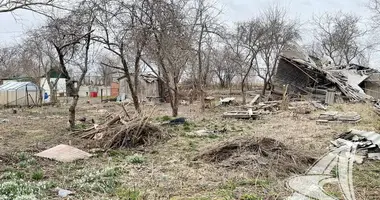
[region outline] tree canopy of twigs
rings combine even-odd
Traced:
[[[326,13],[321,16],[315,17],[314,20],[316,26],[316,30],[317,34],[315,36],[316,40],[320,46],[320,53],[327,56],[332,60],[334,65],[345,65],[350,64],[355,61],[358,62],[365,55],[366,51],[372,49],[376,44],[374,43],[366,44],[363,40],[366,35],[368,35],[367,31],[360,28],[361,18],[353,14],[340,12],[335,13]]]
[[[51,0],[38,0],[12,1],[0,0],[0,13],[11,12],[21,9],[36,12],[47,16],[47,22],[39,29],[28,32],[27,37],[22,44],[12,47],[0,48],[0,77],[4,78],[26,74],[39,84],[41,75],[53,69],[66,77],[66,93],[74,99],[69,111],[69,121],[72,128],[75,124],[75,108],[79,97],[78,92],[89,71],[99,74],[105,84],[110,85],[113,79],[112,74],[121,74],[126,79],[128,96],[132,100],[135,110],[142,113],[141,103],[146,100],[142,93],[141,75],[145,71],[156,75],[160,85],[160,97],[166,102],[170,103],[173,117],[179,115],[179,105],[184,95],[182,90],[185,80],[191,89],[191,93],[199,97],[201,111],[205,110],[205,99],[208,87],[218,84],[223,88],[238,86],[244,103],[246,103],[246,93],[252,80],[258,78],[263,81],[262,95],[266,95],[267,90],[273,89],[272,78],[275,74],[281,53],[285,46],[293,42],[301,42],[300,22],[290,18],[286,10],[278,6],[271,6],[251,18],[237,22],[232,26],[224,25],[221,21],[222,12],[212,0],[83,0],[66,7],[64,14],[56,15],[47,12],[46,8],[59,8],[65,1]],[[371,53],[378,44],[375,40],[369,40],[369,31],[362,26],[362,19],[354,14],[341,12],[322,14],[314,18],[314,40],[308,43],[307,50],[313,57],[329,57],[335,65],[346,65],[354,62],[368,66]],[[369,0],[369,7],[373,15],[372,21],[376,30],[380,22],[380,0]],[[47,80],[55,103],[57,94],[54,93],[57,81]],[[100,49],[100,57],[92,58],[91,54],[96,48]],[[74,70],[78,76],[72,75]]]

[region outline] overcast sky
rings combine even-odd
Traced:
[[[326,12],[335,12],[341,10],[345,12],[351,12],[360,16],[364,19],[370,18],[370,16],[366,6],[369,0],[349,0],[345,1],[341,0],[215,0],[222,9],[223,13],[221,17],[226,24],[233,24],[233,22],[246,20],[253,17],[269,6],[275,4],[285,8],[288,12],[290,17],[298,20],[303,24],[302,28],[303,32],[304,43],[307,43],[311,38],[310,20],[312,19],[313,15],[317,15]],[[6,45],[10,45],[21,41],[24,32],[31,28],[35,28],[43,23],[43,17],[40,16],[27,11],[18,11],[12,14],[7,13],[0,14],[0,43],[2,46]]]

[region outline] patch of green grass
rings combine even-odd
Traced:
[[[254,194],[245,194],[241,196],[240,199],[241,200],[261,200],[263,199]]]
[[[4,200],[23,199],[27,199],[31,200],[36,199],[41,199],[40,197],[47,193],[50,190],[55,187],[55,184],[51,182],[32,182],[26,181],[19,179],[21,180],[11,180],[0,183],[0,199]]]
[[[338,168],[336,165],[332,170],[331,172],[333,177],[334,178],[335,178],[339,177],[339,173]]]
[[[86,129],[86,125],[83,123],[77,123],[76,125],[75,123],[74,129],[77,130],[82,130]]]
[[[235,190],[238,186],[239,185],[235,182],[231,180],[228,181],[220,186],[221,189],[230,190]]]
[[[120,168],[113,166],[115,167],[107,167],[103,169],[93,170],[95,169],[90,169],[86,168],[86,169],[79,170],[75,180],[73,180],[70,187],[79,190],[86,192],[93,193],[93,192],[98,193],[106,194],[107,193],[113,193],[120,184],[120,180],[119,180],[121,173],[122,175]]]
[[[21,168],[27,168],[28,166],[28,162],[26,161],[22,161],[18,163],[18,166]]]
[[[198,197],[196,198],[192,198],[188,200],[210,200],[213,198],[209,197]],[[169,199],[172,200],[176,200],[174,199]]]
[[[27,161],[30,157],[27,153],[23,152],[21,152],[17,154],[18,159],[21,161]]]
[[[209,134],[207,137],[211,139],[216,139],[220,137],[216,134]]]
[[[27,168],[31,166],[36,165],[37,163],[36,159],[30,156],[30,155],[23,152],[18,154],[17,153],[17,157],[19,161],[17,165],[21,168]]]
[[[145,158],[143,156],[139,155],[135,155],[127,157],[128,162],[132,163],[133,164],[141,164],[145,162]]]
[[[163,117],[157,119],[160,121],[169,121],[173,119],[172,117],[168,116],[161,116]]]
[[[44,175],[43,171],[36,171],[32,173],[31,178],[36,181],[42,180],[44,177]]]
[[[234,193],[234,191],[232,190],[226,189],[222,189],[217,192],[219,196],[223,198],[223,200],[234,200],[236,199]]]
[[[128,155],[128,152],[123,150],[111,150],[107,151],[107,154],[111,157],[124,157]]]
[[[140,200],[144,199],[144,197],[142,193],[138,190],[134,188],[134,189],[130,190],[132,189],[122,188],[118,188],[116,192],[116,196],[117,196],[119,200]]]
[[[323,186],[323,188],[327,195],[334,197],[338,199],[344,199],[344,198],[341,193],[340,188],[338,184],[334,184],[328,183]]]
[[[183,130],[187,132],[191,132],[191,130],[192,130],[190,126],[185,126],[184,124],[183,129]]]
[[[189,141],[189,144],[188,142],[190,150],[192,151],[196,151],[197,149],[198,144],[197,143],[196,141]]]
[[[3,173],[0,179],[1,180],[10,180],[14,179],[15,180],[20,179],[24,179],[25,177],[25,172],[21,171],[17,170],[19,171],[12,172],[14,171],[7,171]]]
[[[239,186],[258,186],[262,187],[267,188],[269,187],[270,183],[268,180],[256,179],[245,179],[247,180],[238,181],[237,184]]]
[[[183,130],[187,132],[191,132],[192,131],[196,128],[196,124],[191,122],[185,121],[187,122],[184,122],[183,126]]]

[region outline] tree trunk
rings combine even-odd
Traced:
[[[69,117],[70,129],[75,129],[75,120],[76,108],[79,98],[78,94],[73,97],[73,101],[69,109]]]
[[[135,90],[136,83],[138,82],[138,75],[137,77],[135,72],[135,76],[134,79],[135,84],[133,84],[130,73],[129,73],[127,61],[124,59],[123,55],[119,58],[121,58],[122,64],[124,68],[124,72],[126,76],[127,83],[131,93],[132,98],[134,105],[135,108],[138,113],[141,113],[141,109],[140,107],[139,100],[137,92],[137,90]]]
[[[202,86],[200,86],[200,96],[201,100],[200,98],[201,104],[201,111],[204,112],[205,112],[205,92],[203,90]]]
[[[39,92],[38,103],[36,103],[40,106],[42,106],[43,100],[43,91],[40,86]]]
[[[245,87],[245,82],[244,79],[241,83],[241,88],[242,102],[244,104],[246,104],[246,100]]]
[[[50,98],[52,99],[50,99],[53,104],[56,104],[58,102],[57,97],[57,90],[54,88],[49,91],[51,91]]]
[[[264,96],[266,93],[266,89],[268,85],[268,81],[266,80],[264,80],[264,84],[262,90],[262,95]]]
[[[179,95],[177,86],[175,86],[174,97],[174,99],[172,107],[172,115],[173,117],[177,117],[178,115],[179,99]]]

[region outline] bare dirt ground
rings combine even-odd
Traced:
[[[233,107],[218,107],[210,109],[205,113],[199,113],[198,105],[180,106],[180,116],[186,117],[188,122],[184,125],[161,127],[171,136],[153,146],[143,148],[115,150],[95,153],[92,158],[72,163],[62,163],[34,157],[33,154],[60,144],[69,144],[86,151],[92,151],[93,142],[71,135],[67,128],[67,121],[68,104],[57,107],[47,107],[18,110],[17,114],[13,114],[11,109],[0,110],[0,118],[10,120],[0,124],[0,199],[34,199],[58,199],[56,188],[68,189],[76,193],[69,199],[223,199],[284,199],[292,193],[286,187],[285,180],[293,175],[303,173],[320,157],[328,152],[329,142],[338,134],[352,128],[373,131],[380,131],[380,119],[367,104],[342,104],[330,107],[329,110],[344,111],[357,111],[362,117],[362,122],[354,125],[316,125],[315,118],[320,111],[304,115],[286,111],[271,115],[266,115],[257,120],[241,120],[223,119],[221,116],[224,111],[237,109]],[[380,199],[380,162],[366,162],[362,165],[355,165],[354,182],[357,199]],[[96,123],[101,122],[108,113],[120,112],[122,108],[115,103],[100,104],[99,100],[92,100],[89,105],[84,98],[78,106],[77,118],[86,117],[88,122],[93,118]],[[168,119],[171,111],[168,104],[157,106],[152,122],[158,123]],[[192,133],[202,129],[213,130],[225,130],[212,135],[200,136]],[[246,146],[217,149],[220,145],[238,140]],[[332,194],[339,196],[336,186],[329,187]],[[78,125],[82,129],[92,124]],[[133,111],[132,106],[127,109]]]

